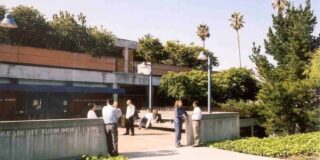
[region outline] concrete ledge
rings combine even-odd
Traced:
[[[0,160],[11,160],[30,159],[34,160],[53,159],[61,159],[73,157],[80,157],[84,154],[107,154],[106,136],[103,121],[102,119],[69,119],[67,120],[62,119],[58,120],[50,120],[28,121],[22,121],[0,122]]]
[[[200,135],[200,136],[202,143],[212,142],[213,141],[217,141],[236,138],[240,136],[239,117],[239,113],[235,112],[215,112],[211,114],[204,114],[202,117],[200,128],[201,128]]]

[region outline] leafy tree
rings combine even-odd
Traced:
[[[137,50],[138,57],[142,57],[145,61],[153,63],[159,63],[167,59],[168,55],[167,54],[164,50],[164,48],[162,44],[158,38],[154,38],[152,35],[148,34],[143,37],[139,39],[139,44]]]
[[[20,5],[21,6],[13,7],[12,10],[12,14],[15,19],[15,20],[19,27],[15,29],[10,29],[1,28],[1,30],[3,30],[8,33],[6,33],[6,38],[2,39],[1,43],[8,43],[22,45],[38,47],[47,47],[47,42],[49,42],[48,37],[48,33],[50,30],[50,28],[46,20],[42,14],[36,9],[32,7],[28,7]]]
[[[253,76],[253,72],[244,68],[234,68],[218,73],[212,75],[213,78],[211,87],[213,100],[217,102],[224,102],[229,99],[234,99],[238,100],[242,99],[247,100],[254,99],[255,96],[258,90],[257,81]],[[194,70],[189,72],[183,72],[177,73],[171,72],[163,76],[162,77],[160,83],[160,92],[167,96],[171,98],[182,99],[189,101],[196,99],[205,104],[207,96],[207,73],[203,71],[198,71]]]
[[[241,68],[241,57],[240,46],[239,31],[242,27],[243,28],[244,21],[243,20],[243,14],[242,16],[240,12],[234,12],[231,16],[231,20],[230,18],[231,23],[231,27],[236,30],[237,34],[238,49],[239,57],[239,62]]]
[[[259,101],[255,101],[247,100],[248,101],[243,100],[239,100],[239,101],[234,99],[230,99],[223,103],[219,104],[223,110],[227,111],[238,112],[240,112],[239,113],[241,117],[258,117],[259,113],[260,104]]]
[[[89,38],[86,43],[90,45],[91,46],[86,48],[86,52],[88,52],[97,57],[108,56],[119,57],[119,54],[121,57],[121,54],[113,47],[114,45],[114,36],[111,32],[106,29],[102,27],[101,28],[95,27],[89,27],[87,30],[89,37]]]
[[[261,88],[257,97],[261,107],[261,111],[259,112],[264,118],[264,125],[269,133],[284,134],[309,131],[312,127],[311,122],[314,121],[310,116],[316,111],[316,106],[314,94],[310,90],[312,89],[306,81],[306,74],[304,73],[307,67],[313,52],[318,46],[316,45],[314,37],[312,35],[316,22],[316,18],[312,13],[310,0],[306,0],[306,7],[296,7],[288,3],[285,8],[278,8],[278,15],[273,15],[273,26],[269,29],[265,43],[266,53],[273,57],[277,64],[274,65],[269,62],[266,56],[260,53],[261,52],[260,47],[253,46],[253,53],[250,57],[252,61],[256,64],[257,70],[262,81]],[[285,13],[281,12],[285,9]]]
[[[162,92],[168,97],[174,98],[177,99],[186,99],[191,98],[190,89],[190,84],[191,82],[187,75],[184,73],[178,73],[170,72],[161,77],[160,85],[159,90],[160,88],[160,92]]]
[[[217,73],[213,75],[213,84],[217,85],[219,90],[215,92],[219,93],[213,97],[217,97],[217,101],[220,102],[224,102],[228,100],[228,99],[243,100],[254,100],[259,89],[258,86],[258,82],[254,76],[253,72],[250,70],[243,68],[233,68]]]
[[[36,47],[63,50],[90,54],[97,57],[104,56],[109,56],[114,47],[114,37],[112,33],[103,28],[99,29],[96,27],[90,27],[86,26],[86,16],[81,13],[76,17],[68,12],[62,12],[53,15],[53,20],[48,22],[40,12],[32,7],[22,6],[12,7],[12,14],[16,21],[19,27],[16,29],[12,29],[0,28],[0,43],[23,45],[24,46]],[[7,10],[5,6],[0,6],[0,12],[2,16]]]
[[[168,54],[168,59],[163,63],[170,65],[174,65],[182,67],[188,67],[197,68],[201,69],[206,67],[208,65],[202,61],[197,59],[198,54],[202,51],[204,51],[205,50],[201,47],[197,46],[192,43],[189,45],[183,44],[178,41],[167,41],[164,47],[164,51]],[[212,55],[212,64],[217,67],[218,63],[217,58]]]
[[[8,34],[7,36],[8,29],[4,28],[5,27],[0,27],[0,43],[5,43],[10,42],[6,39],[8,39]],[[7,13],[8,9],[3,5],[0,5],[0,19],[1,21],[4,17],[5,13]]]
[[[59,38],[58,42],[60,42],[56,48],[61,48],[64,50],[70,50],[78,52],[85,52],[88,44],[89,35],[86,29],[85,24],[85,17],[78,18],[82,20],[81,25],[77,22],[74,15],[69,13],[68,11],[62,12],[64,11],[60,11],[59,14],[55,14],[54,13],[52,22],[50,24],[54,29]]]

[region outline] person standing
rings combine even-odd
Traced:
[[[92,108],[88,111],[87,116],[88,119],[93,119],[97,118],[97,116],[95,112],[96,108],[96,104],[94,103],[89,103],[89,106]]]
[[[174,108],[175,116],[174,120],[175,134],[175,144],[177,148],[181,147],[181,136],[182,128],[183,118],[187,117],[188,116],[186,112],[182,107],[183,104],[181,100],[177,100],[175,103]]]
[[[118,156],[118,128],[117,124],[119,119],[121,115],[121,112],[111,105],[111,100],[107,100],[107,105],[103,107],[102,112],[103,119],[106,126],[106,133],[108,149],[108,153],[112,156]],[[116,100],[113,104],[113,105],[117,105],[117,104]]]
[[[131,136],[134,136],[134,122],[135,106],[131,103],[133,102],[129,99],[130,100],[127,100],[126,118],[126,125],[125,123],[126,129],[126,133],[122,134],[125,135],[129,135],[129,130],[131,130]]]
[[[194,135],[194,143],[193,147],[199,147],[200,145],[200,124],[202,116],[201,110],[199,106],[198,105],[198,101],[194,101],[193,104],[193,108],[194,108],[192,116],[193,133]]]

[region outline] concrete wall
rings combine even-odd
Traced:
[[[221,140],[236,138],[240,136],[239,129],[240,131],[239,120],[239,114],[235,112],[214,112],[216,113],[209,114],[205,114],[202,116],[201,125],[201,132],[200,130],[201,139],[202,143],[210,142],[214,141]]]
[[[120,84],[143,85],[149,85],[149,80],[148,82],[149,77],[147,75],[143,75],[123,73],[116,73],[97,71],[91,71],[72,69],[56,68],[33,66],[29,66],[17,64],[10,64],[0,63],[0,77],[7,78],[27,79],[34,80],[39,80],[62,81],[83,82],[102,83],[106,83],[111,84],[116,83]],[[157,87],[160,83],[160,77],[155,77],[154,75],[153,80],[153,85]]]
[[[0,160],[14,160],[27,159],[38,160],[55,159],[76,157],[80,157],[84,154],[107,154],[106,136],[102,119],[96,119],[92,120],[84,119],[69,119],[67,120],[50,120],[28,121],[20,121],[0,122]]]

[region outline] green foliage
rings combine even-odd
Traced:
[[[320,87],[320,49],[318,49],[313,56],[312,60],[311,61],[310,68],[309,66],[307,73],[308,71],[309,80],[313,83],[318,87]]]
[[[32,7],[21,6],[17,6],[17,7],[12,8],[12,14],[15,20],[19,27],[15,29],[12,29],[0,28],[0,32],[2,32],[4,36],[2,37],[1,35],[0,43],[11,43],[21,45],[31,46],[38,47],[47,47],[46,43],[49,42],[48,35],[47,33],[50,31],[50,27],[43,15],[36,9]]]
[[[88,155],[83,155],[81,158],[81,160],[128,160],[128,158],[124,156],[110,157],[112,156],[107,155],[103,156],[105,155],[92,156]]]
[[[239,12],[235,12],[230,16],[232,17],[228,20],[231,21],[231,27],[237,31],[241,29],[243,26],[244,22],[243,18],[244,16]]]
[[[217,95],[219,100],[217,101],[222,102],[223,102],[229,99],[233,99],[240,100],[240,99],[247,100],[254,100],[256,95],[258,91],[258,83],[252,71],[244,68],[232,68],[227,70],[214,74],[213,79],[213,83],[218,86],[218,91],[219,95]]]
[[[259,113],[264,116],[265,120],[264,126],[266,127],[268,133],[277,133],[281,134],[286,133],[293,134],[291,133],[312,131],[314,127],[313,124],[314,119],[308,115],[316,112],[319,107],[317,100],[313,92],[310,92],[310,88],[309,84],[303,81],[287,81],[283,82],[269,83],[264,83],[262,88],[257,98],[264,103],[261,103],[262,108]]]
[[[313,13],[311,9],[311,5],[310,0],[306,0],[306,7],[295,7],[289,4],[286,10],[286,14],[278,14],[277,16],[273,15],[273,27],[269,28],[268,37],[265,41],[266,53],[272,56],[277,63],[277,70],[276,74],[280,78],[284,80],[293,80],[305,78],[304,72],[306,68],[308,61],[311,57],[311,53],[316,49],[312,44],[314,38],[312,34],[314,30],[316,23],[316,18]]]
[[[311,132],[313,133],[299,134],[281,137],[267,138],[260,139],[258,138],[248,138],[237,140],[229,140],[222,142],[218,142],[210,144],[210,147],[239,152],[257,155],[263,156],[274,157],[283,157],[296,156],[307,155],[305,156],[314,155],[320,155],[320,132]]]
[[[168,58],[168,56],[166,52],[165,53],[164,48],[162,44],[158,38],[154,38],[152,35],[148,34],[143,37],[139,39],[139,44],[137,50],[138,57],[140,57],[146,61],[148,62],[155,63],[159,63]]]
[[[206,95],[206,91],[207,80],[205,72],[201,71],[193,71],[189,72],[182,72],[178,73],[170,72],[162,77],[160,83],[160,92],[164,93],[167,97],[186,100],[202,98]]]
[[[0,43],[15,44],[25,46],[45,48],[69,51],[74,52],[87,53],[98,57],[111,55],[110,53],[113,48],[114,40],[112,33],[103,28],[99,29],[96,27],[86,27],[86,17],[81,13],[78,15],[76,20],[75,16],[66,11],[67,12],[62,12],[53,15],[53,20],[51,21],[46,20],[39,10],[32,7],[22,6],[12,7],[12,14],[19,28],[13,29],[0,28]],[[0,6],[0,13],[4,13],[7,9],[3,6]]]
[[[238,101],[234,99],[230,99],[225,103],[221,103],[220,105],[223,110],[228,111],[235,112],[239,112],[241,118],[242,117],[257,117],[260,109],[259,107],[260,105],[258,101],[253,101],[247,100],[249,101],[242,100]]]
[[[204,44],[205,39],[210,37],[209,27],[205,24],[200,24],[197,28],[197,35],[203,42]]]
[[[148,34],[143,37],[139,39],[139,44],[136,52],[135,59],[141,61],[145,61],[155,63],[160,63],[164,64],[177,66],[182,67],[190,67],[198,69],[203,69],[207,67],[207,63],[197,59],[197,57],[201,51],[205,50],[201,47],[197,46],[192,43],[189,45],[183,44],[178,41],[167,41],[165,45],[162,44],[158,38],[155,38],[149,34]],[[217,67],[218,63],[217,57],[213,56],[213,53],[211,53],[212,65]]]
[[[244,68],[231,68],[231,69],[218,73],[212,75],[212,97],[214,101],[223,102],[229,99],[236,99],[238,100],[243,99],[247,100],[250,99],[254,99],[255,95],[258,91],[257,80],[253,76],[252,71]],[[160,92],[167,96],[171,98],[179,99],[190,100],[196,99],[202,102],[206,101],[207,95],[207,72],[201,71],[196,71],[194,70],[190,72],[182,72],[178,73],[170,72],[162,77],[160,83]]]
[[[266,128],[268,133],[285,134],[290,134],[298,132],[305,132],[315,130],[320,127],[314,125],[317,120],[314,115],[319,108],[318,100],[312,91],[315,88],[307,81],[305,72],[311,60],[312,54],[317,47],[316,38],[312,35],[316,23],[316,19],[311,8],[310,0],[306,0],[306,6],[295,7],[288,3],[285,8],[285,12],[279,12],[278,15],[273,15],[273,26],[269,30],[265,43],[266,53],[270,55],[276,61],[276,65],[271,64],[265,55],[261,54],[260,46],[256,47],[254,44],[253,53],[250,58],[256,65],[259,76],[262,81],[261,88],[257,97],[262,109],[259,113],[263,116],[264,122],[263,124]]]
[[[164,47],[164,51],[168,54],[168,58],[164,63],[169,65],[173,65],[181,67],[191,67],[201,69],[203,69],[207,67],[207,63],[197,59],[197,57],[201,51],[206,51],[201,47],[197,46],[192,43],[189,45],[183,44],[178,41],[167,41]],[[214,54],[211,54],[212,64],[213,66],[217,66],[218,64],[217,58],[212,55]]]

